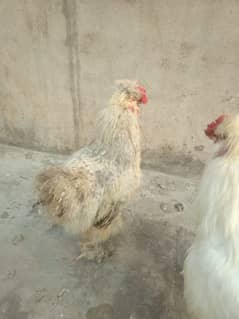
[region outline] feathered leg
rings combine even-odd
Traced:
[[[100,228],[95,226],[91,227],[84,237],[82,242],[80,245],[81,254],[75,260],[85,259],[90,260],[94,260],[98,262],[102,262],[104,258],[112,255],[114,250],[112,246],[106,243],[109,238],[115,236],[119,232],[122,227],[122,216],[119,212],[116,217],[112,220],[110,224]]]
[[[82,242],[80,245],[80,250],[81,254],[76,258],[77,261],[81,259],[85,259],[91,261],[96,261],[97,263],[101,263],[103,260],[105,256],[105,252],[101,243],[95,244],[94,244],[90,242]]]

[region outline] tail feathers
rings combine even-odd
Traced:
[[[58,167],[50,167],[46,169],[37,176],[37,188],[40,202],[46,207],[49,214],[56,219],[56,222],[63,222],[67,220],[71,219],[71,213],[81,209],[82,204],[87,197],[92,193],[93,189],[94,181],[94,177],[87,171],[83,168],[76,169],[72,169],[60,166]]]

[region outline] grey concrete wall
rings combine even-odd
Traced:
[[[146,159],[170,150],[200,157],[202,147],[197,147],[206,143],[202,130],[207,122],[222,112],[236,111],[239,103],[239,0],[233,0],[90,0],[1,0],[0,5],[0,60],[0,111],[0,142],[53,151],[66,152],[77,148],[90,140],[93,135],[96,114],[106,103],[110,95],[113,81],[119,78],[138,78],[148,89],[150,101],[144,108],[142,114],[143,148]]]

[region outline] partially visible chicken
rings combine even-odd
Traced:
[[[123,80],[117,82],[117,88],[111,99],[109,106],[102,111],[98,124],[97,137],[93,143],[81,149],[62,165],[48,168],[42,171],[37,178],[37,186],[40,202],[46,207],[48,214],[55,223],[63,225],[66,230],[81,235],[81,254],[79,258],[95,259],[101,261],[106,252],[102,244],[110,237],[118,233],[122,225],[122,207],[139,186],[140,182],[140,162],[141,158],[140,149],[139,104],[147,102],[146,90],[135,81]]]
[[[203,175],[196,204],[196,212],[199,222],[196,237],[185,261],[184,268],[185,297],[189,314],[194,319],[239,319],[239,115],[235,116],[221,116],[215,121],[209,124],[205,132],[208,137],[214,140],[216,148],[214,156],[208,164]]]

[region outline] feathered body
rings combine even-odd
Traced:
[[[227,117],[219,123],[213,122],[212,127],[215,123],[212,136],[209,132],[210,126],[205,133],[216,142],[216,150],[214,156],[208,164],[204,172],[199,189],[199,193],[196,202],[194,214],[197,214],[199,224],[196,237],[185,261],[184,270],[185,295],[188,311],[192,319],[239,319],[239,115],[232,117]]]
[[[98,121],[98,135],[93,143],[79,150],[65,163],[58,167],[51,167],[43,171],[38,177],[39,198],[47,208],[48,213],[56,223],[61,224],[70,232],[80,234],[88,243],[97,244],[108,239],[112,235],[118,232],[121,226],[121,207],[137,189],[140,183],[140,132],[138,114],[138,105],[141,101],[143,95],[136,82],[126,81],[121,81],[111,100],[110,105],[103,110]]]

